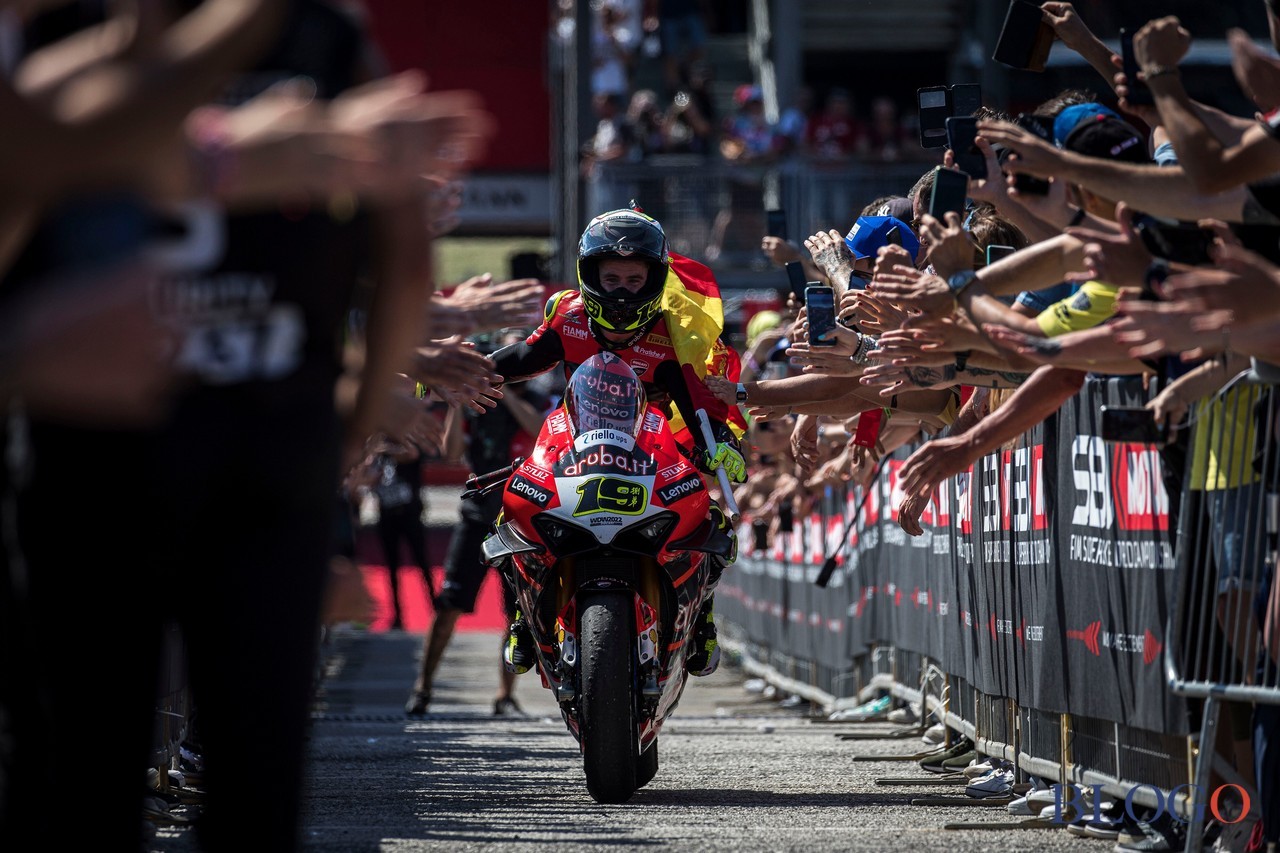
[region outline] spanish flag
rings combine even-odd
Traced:
[[[662,308],[674,349],[692,389],[710,372],[737,383],[740,376],[741,366],[740,356],[720,339],[724,326],[723,306],[718,285],[711,270],[703,264],[672,252],[663,297]],[[739,438],[746,432],[746,420],[737,406],[726,406],[717,402],[707,406],[709,415],[725,421]],[[672,430],[678,434],[685,424],[677,410],[671,422]]]

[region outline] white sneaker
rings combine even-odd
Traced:
[[[743,684],[743,690],[748,693],[755,694],[761,693],[765,690],[767,683],[764,679],[756,678],[747,680]]]
[[[918,722],[919,718],[919,713],[918,706],[912,704],[908,704],[891,711],[886,718],[889,722],[906,724]]]
[[[969,783],[965,790],[966,795],[973,798],[984,799],[1008,796],[1011,792],[1014,778],[1013,770],[998,769]]]
[[[1029,804],[1026,795],[1013,800],[1007,805],[1007,809],[1010,814],[1030,816],[1036,813]]]
[[[941,723],[937,723],[927,729],[922,736],[922,741],[926,744],[932,745],[941,743],[945,740],[946,734],[946,727]]]
[[[973,779],[986,775],[995,769],[990,758],[984,759],[977,759],[967,767],[962,770],[962,774],[968,778]]]

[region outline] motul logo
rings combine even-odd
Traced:
[[[1076,639],[1084,642],[1089,651],[1096,656],[1100,655],[1099,636],[1101,629],[1101,621],[1095,621],[1082,630],[1078,630],[1068,629],[1066,632],[1068,639]]]
[[[1169,498],[1163,486],[1163,471],[1158,451],[1144,445],[1124,444],[1115,448],[1111,480],[1113,493],[1116,497],[1116,515],[1121,530],[1168,530]]]

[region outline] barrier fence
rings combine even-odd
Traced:
[[[1077,397],[1036,428],[942,485],[922,517],[923,536],[909,537],[897,523],[898,473],[914,446],[892,453],[867,493],[828,489],[815,511],[755,553],[744,552],[717,589],[717,622],[750,671],[833,712],[885,691],[937,711],[952,730],[973,738],[980,753],[1013,760],[1020,771],[1052,781],[1100,786],[1111,795],[1161,809],[1172,791],[1179,810],[1189,811],[1187,783],[1207,785],[1218,707],[1211,698],[1280,704],[1275,655],[1280,609],[1268,585],[1277,552],[1276,416],[1271,387],[1243,380],[1194,408],[1190,427],[1170,446],[1103,441],[1100,406],[1141,406],[1151,394],[1137,378],[1090,379]],[[817,583],[823,565],[834,553],[840,560],[823,587]],[[740,542],[753,541],[746,507]]]

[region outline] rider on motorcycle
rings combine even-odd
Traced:
[[[547,302],[544,322],[523,342],[504,347],[493,355],[497,371],[507,381],[522,380],[563,364],[566,378],[587,358],[602,351],[615,353],[629,364],[644,383],[648,399],[666,408],[673,402],[687,424],[698,424],[697,409],[706,410],[717,444],[706,448],[699,430],[691,428],[697,459],[709,473],[722,466],[733,482],[744,482],[747,468],[733,431],[723,420],[724,406],[699,382],[687,382],[671,340],[661,305],[670,262],[666,237],[659,222],[636,210],[620,209],[593,218],[580,238],[578,257],[579,290],[560,291]],[[709,594],[700,614],[694,648],[685,662],[691,675],[708,675],[717,669],[720,654],[712,611],[712,598]],[[504,655],[507,665],[519,672],[527,671],[534,663],[533,638],[521,617],[512,625]],[[718,507],[712,504],[722,526],[731,526]]]

